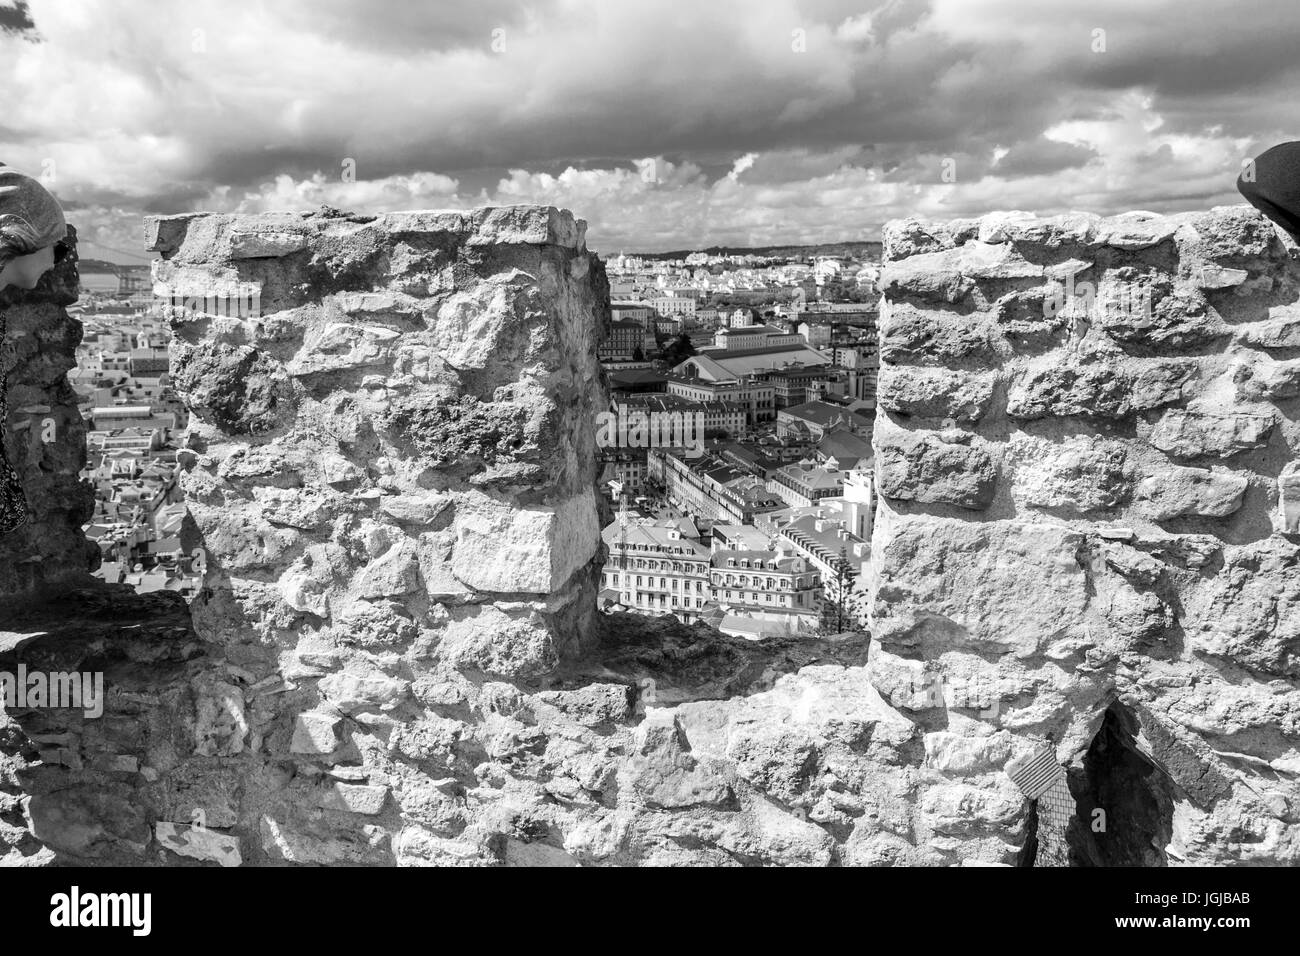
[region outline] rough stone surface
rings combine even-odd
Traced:
[[[579,224],[553,210],[520,207],[468,213],[337,214],[187,217],[184,228],[159,228],[171,238],[154,268],[156,282],[187,295],[231,286],[260,289],[260,316],[177,314],[173,356],[178,391],[194,413],[187,439],[192,465],[183,482],[201,546],[211,555],[204,596],[194,604],[195,627],[206,640],[227,644],[249,641],[280,654],[336,652],[339,667],[355,650],[353,623],[387,616],[395,625],[387,658],[363,661],[392,681],[409,672],[411,658],[444,659],[508,676],[546,671],[562,653],[590,645],[599,523],[593,489],[594,444],[587,427],[601,392],[594,348],[602,329],[605,289],[599,266],[583,247]],[[509,652],[466,654],[463,624],[469,617],[512,634]]]
[[[951,776],[949,789],[928,791],[919,806],[935,810],[959,803],[981,817],[985,832],[1014,843],[1012,821],[1023,821],[1003,770],[1010,758],[1047,743],[1063,763],[1081,816],[1098,806],[1126,821],[1110,836],[1071,832],[1071,863],[1295,863],[1300,860],[1300,593],[1299,380],[1288,349],[1300,347],[1300,271],[1270,224],[1251,208],[1225,207],[1198,214],[1039,218],[1020,212],[952,222],[894,221],[885,229],[879,409],[875,440],[880,499],[870,563],[863,580],[874,638],[868,672],[883,698],[914,721],[925,748],[923,765]],[[923,474],[898,462],[932,459],[902,449],[981,447],[999,468],[980,509],[941,507],[917,495]],[[979,416],[940,421],[910,412],[917,395],[974,375],[994,378],[993,399]],[[966,859],[1004,861],[966,827],[945,846]],[[947,478],[933,467],[923,476],[942,489]],[[917,694],[927,684],[959,692]]]
[[[1195,516],[1219,518],[1226,517],[1241,507],[1244,494],[1249,484],[1248,476],[1221,470],[1172,467],[1166,471],[1142,480],[1138,485],[1135,496],[1142,511],[1155,521],[1165,521],[1182,516]]]
[[[877,443],[877,478],[881,493],[893,498],[911,500],[920,503],[945,503],[972,509],[985,508],[992,502],[998,468],[992,456],[964,433],[917,434],[913,432],[899,432]]]
[[[888,380],[879,390],[881,394],[888,396],[888,410],[902,415],[970,422],[976,421],[985,414],[993,397],[994,377],[941,369],[900,369],[896,366],[886,366],[882,371]]]
[[[79,297],[75,228],[69,227],[66,243],[70,254],[29,292],[10,287],[0,292],[0,312],[4,317],[4,348],[0,352],[0,365],[5,376],[8,419],[3,424],[4,453],[18,475],[26,497],[30,519],[25,526],[0,537],[0,607],[50,595],[68,587],[86,586],[99,562],[99,549],[87,540],[80,529],[93,515],[94,490],[79,477],[86,458],[86,431],[76,395],[65,374],[76,366],[76,349],[81,340],[82,327],[65,309]]]

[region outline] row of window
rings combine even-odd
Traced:
[[[791,594],[778,595],[774,602],[774,594],[763,592],[761,603],[757,592],[736,591],[734,599],[736,602],[753,604],[764,603],[774,603],[786,606],[791,606]],[[800,606],[805,604],[805,592],[799,592],[794,595],[794,603]],[[733,592],[727,589],[722,595],[724,599],[733,600]]]
[[[765,568],[773,570],[777,570],[777,562],[774,560],[765,563],[762,559],[739,559],[739,564],[734,556],[727,559],[727,566],[730,568],[736,568],[761,570]]]
[[[689,563],[650,560],[639,558],[629,561],[629,566],[638,569],[672,571],[678,573],[686,573],[695,574],[707,567],[707,563],[703,560],[694,565]]]
[[[780,588],[787,589],[791,587],[800,588],[813,586],[815,576],[811,575],[777,579],[770,577],[765,579],[758,576],[753,576],[752,583],[749,575],[720,575],[716,573],[711,577],[715,586],[764,587],[769,589]]]
[[[701,390],[670,392],[684,398],[701,401],[729,401],[747,405],[753,405],[759,408],[771,408],[774,403],[773,397],[753,398],[737,394],[717,393],[708,389]]]
[[[789,579],[781,579],[753,577],[752,582],[748,576],[730,576],[714,575],[710,583],[712,588],[765,588],[769,591],[796,589],[801,590],[816,587],[816,575],[804,575]],[[678,578],[658,577],[658,589],[665,591],[690,591],[692,582],[688,580],[679,582]],[[621,581],[619,572],[606,570],[604,576],[606,587],[617,588],[630,582],[626,579]],[[636,587],[655,588],[655,576],[635,575]],[[704,593],[704,582],[697,578],[694,582],[695,593]],[[631,579],[631,575],[627,573],[626,578]]]
[[[653,553],[684,554],[689,553],[686,548],[655,545],[627,544],[623,549],[625,552],[629,553],[642,550]]]
[[[651,607],[656,606],[655,595],[638,592],[634,596],[626,591],[623,596],[622,603],[628,606]],[[667,601],[668,595],[659,594],[657,606],[665,609],[669,607],[688,609],[692,607],[690,597],[683,597],[680,601],[677,595],[671,595],[671,604]],[[694,608],[701,608],[704,602],[704,598],[694,598]]]
[[[638,591],[637,592],[623,592],[622,603],[628,606],[690,609],[692,606],[697,609],[702,608],[705,598],[680,595],[655,594]],[[745,604],[773,604],[781,606],[806,606],[805,595],[801,593],[794,596],[792,601],[791,595],[781,595],[776,600],[772,594],[763,594],[760,602],[759,594],[752,592],[748,593],[727,591],[724,595],[725,600]]]

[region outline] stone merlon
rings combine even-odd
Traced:
[[[1099,807],[1143,823],[1122,833],[1068,836],[1072,862],[1131,863],[1294,861],[1300,848],[1297,729],[1300,723],[1300,539],[1286,501],[1300,453],[1300,405],[1288,371],[1300,342],[1285,335],[1300,313],[1300,272],[1291,240],[1248,206],[1164,216],[1141,212],[1107,218],[1081,214],[1043,218],[1017,211],[952,222],[894,221],[885,226],[879,412],[874,433],[880,500],[865,587],[870,608],[873,680],[897,701],[897,677],[919,661],[940,685],[995,688],[996,702],[981,698],[960,718],[966,737],[1009,731],[1019,740],[1049,741],[1070,772],[1081,815]],[[1210,834],[1240,827],[1240,842],[1225,843]],[[1119,784],[1119,766],[1148,768]]]

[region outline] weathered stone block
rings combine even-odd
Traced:
[[[1172,349],[1187,349],[1201,346],[1228,334],[1227,327],[1210,308],[1198,291],[1191,289],[1178,289],[1160,297],[1135,296],[1140,306],[1133,306],[1135,295],[1131,292],[1122,292],[1117,295],[1102,294],[1098,299],[1098,324],[1109,336],[1121,343]]]
[[[332,787],[322,792],[318,804],[324,809],[374,816],[381,812],[388,795],[388,787],[349,784],[345,783],[335,783]]]
[[[1167,217],[1147,212],[1131,212],[1108,218],[1097,225],[1096,238],[1098,243],[1125,250],[1141,250],[1171,240],[1174,236],[1179,224]]]
[[[986,366],[997,361],[999,353],[995,343],[1000,334],[995,322],[977,315],[970,316],[948,315],[938,317],[919,310],[907,303],[888,303],[880,312],[880,358],[882,363],[902,365],[909,364],[923,365],[969,363]]]
[[[1127,500],[1132,477],[1123,443],[1085,435],[1069,436],[1056,442],[1015,432],[1006,446],[1005,460],[1015,468],[1012,490],[1013,496],[1031,506],[1043,508],[1061,508],[1080,513],[1118,507]]]
[[[1252,324],[1244,327],[1239,334],[1239,340],[1244,344],[1267,349],[1287,349],[1300,347],[1300,307],[1293,305],[1270,308],[1270,320]]]
[[[1261,447],[1265,444],[1276,423],[1274,415],[1255,413],[1223,413],[1185,409],[1172,409],[1164,413],[1151,432],[1149,440],[1152,445],[1170,454],[1182,457],[1206,457],[1227,458],[1238,453]]]
[[[938,503],[958,505],[970,509],[984,509],[991,504],[996,490],[997,466],[992,456],[969,435],[937,434],[898,431],[891,434],[877,443],[877,481],[881,496],[931,504]]]
[[[86,424],[77,410],[79,398],[65,376],[77,363],[76,350],[81,340],[81,325],[65,309],[78,299],[77,231],[70,226],[64,242],[69,254],[30,291],[11,286],[0,291],[0,310],[4,318],[4,350],[0,353],[9,418],[3,430],[4,455],[17,474],[26,505],[27,523],[0,536],[0,607],[18,608],[93,583],[90,572],[99,565],[99,548],[87,539],[80,528],[91,520],[94,509],[94,489],[78,475],[86,460]]]
[[[1244,402],[1277,401],[1300,397],[1300,360],[1276,361],[1262,358],[1257,361],[1243,363],[1236,368],[1234,375],[1238,398]]]
[[[348,670],[330,674],[322,678],[319,683],[320,692],[332,705],[345,713],[352,713],[365,710],[390,710],[407,697],[409,682],[374,671]]]
[[[1007,413],[1009,417],[1028,420],[1054,415],[1059,416],[1089,414],[1117,417],[1127,414],[1127,391],[1117,369],[1102,366],[1090,368],[1053,367],[1025,370],[1018,374],[1008,387]]]
[[[1245,475],[1222,470],[1202,469],[1173,466],[1139,481],[1135,496],[1142,512],[1156,521],[1164,521],[1183,516],[1226,517],[1239,509],[1249,481]]]
[[[458,579],[474,589],[488,591],[546,593],[561,587],[574,572],[590,560],[598,546],[599,532],[594,497],[589,494],[566,501],[562,506],[521,509],[503,508],[500,503],[487,499],[467,499],[458,510],[455,521],[456,540],[451,569]]]
[[[1192,648],[1200,653],[1228,660],[1246,669],[1269,678],[1300,678],[1300,547],[1275,536],[1255,545],[1226,549],[1223,568],[1201,589],[1186,598],[1190,603],[1183,621]]]
[[[1218,290],[1237,287],[1246,282],[1250,274],[1247,270],[1222,267],[1212,263],[1200,266],[1192,277],[1200,288]]]
[[[969,422],[978,421],[986,412],[993,397],[996,376],[988,374],[974,374],[935,368],[885,365],[880,368],[878,390],[880,406],[897,414]]]
[[[554,669],[559,658],[555,640],[538,608],[528,605],[473,605],[449,610],[450,619],[438,648],[439,656],[456,667],[512,679],[535,677]]]
[[[266,258],[275,258],[304,250],[308,247],[309,236],[302,232],[253,232],[234,232],[231,237],[231,259]]]
[[[1036,522],[960,522],[928,516],[890,516],[875,539],[868,583],[876,588],[872,613],[873,635],[885,644],[961,647],[971,644],[1028,654],[1067,635],[1083,635],[1086,625],[1087,577],[1078,557],[1085,537],[1059,525]]]
[[[339,745],[338,729],[341,723],[340,716],[326,712],[306,712],[298,715],[295,720],[293,736],[290,746],[291,753],[303,754],[326,755],[332,753]]]
[[[955,303],[966,297],[975,287],[977,281],[994,280],[1037,280],[1043,277],[1043,267],[1025,259],[1010,242],[987,243],[976,240],[967,242],[959,247],[915,255],[905,259],[887,262],[882,272],[881,287],[892,296],[939,300]]]

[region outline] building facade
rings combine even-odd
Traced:
[[[705,614],[705,606],[710,598],[709,585],[710,551],[703,544],[683,533],[680,528],[630,522],[624,514],[604,530],[603,537],[609,552],[603,571],[603,599],[608,603],[615,603],[629,610],[650,614],[674,614],[688,624]]]
[[[776,416],[775,391],[772,385],[752,380],[726,381],[717,382],[699,379],[693,380],[672,376],[667,379],[667,390],[669,394],[677,395],[692,401],[705,402],[725,402],[743,407],[746,417],[746,424],[752,427],[762,422],[774,420]]]

